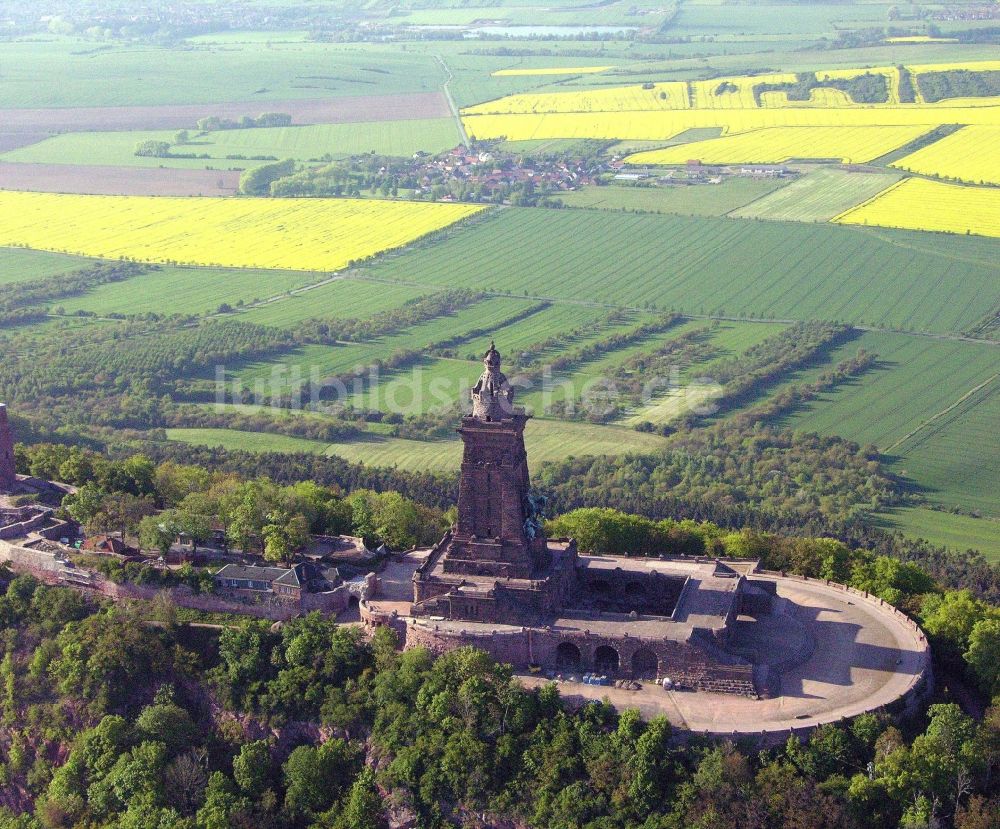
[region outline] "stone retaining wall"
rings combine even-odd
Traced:
[[[436,654],[466,646],[476,647],[488,653],[496,660],[523,670],[535,664],[553,668],[559,664],[561,649],[579,659],[574,667],[565,667],[566,672],[603,672],[601,660],[612,656],[618,663],[617,676],[648,678],[644,670],[652,667],[657,678],[668,677],[678,684],[698,690],[737,694],[751,696],[755,694],[753,665],[739,657],[719,652],[710,638],[693,644],[670,640],[650,640],[632,636],[603,636],[584,631],[563,631],[531,627],[485,630],[481,628],[439,625],[432,621],[409,619],[372,610],[366,602],[361,602],[362,621],[369,630],[381,625],[388,625],[397,631],[405,648],[424,647]]]

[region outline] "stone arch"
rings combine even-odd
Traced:
[[[589,591],[600,598],[605,599],[611,597],[613,593],[611,585],[609,582],[603,579],[593,579],[587,586]]]
[[[609,675],[613,675],[617,674],[620,664],[620,660],[618,652],[612,647],[608,645],[601,645],[596,648],[594,652],[594,669],[597,673]]]
[[[632,674],[635,679],[642,679],[651,680],[656,679],[658,672],[658,659],[655,653],[651,650],[647,648],[640,648],[632,655]]]
[[[582,661],[582,655],[578,646],[571,642],[561,642],[556,649],[556,662],[558,670],[580,670]]]

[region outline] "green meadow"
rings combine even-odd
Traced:
[[[999,267],[990,252],[996,247],[988,240],[886,231],[874,233],[862,228],[724,219],[621,214],[592,210],[508,209],[442,241],[422,244],[410,252],[372,266],[368,272],[381,278],[443,286],[501,286],[510,293],[565,300],[585,299],[603,303],[678,310],[689,313],[783,319],[839,319],[869,325],[947,333],[962,331],[992,310]]]

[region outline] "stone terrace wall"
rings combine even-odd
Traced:
[[[777,571],[757,570],[755,575],[774,577],[811,584],[819,584],[850,595],[875,611],[890,618],[911,633],[913,638],[912,642],[919,654],[920,669],[913,675],[906,691],[894,701],[885,705],[874,706],[867,711],[885,711],[892,714],[914,714],[933,692],[934,682],[930,644],[924,632],[916,622],[887,602],[869,593],[827,580],[789,574]],[[806,734],[811,730],[810,726],[794,732]]]
[[[655,657],[658,677],[668,676],[677,683],[699,690],[751,696],[755,694],[753,666],[737,657],[728,656],[724,661],[709,641],[703,646],[668,640],[649,640],[627,636],[610,637],[581,632],[552,631],[536,628],[486,630],[481,627],[455,628],[454,623],[446,628],[429,621],[417,622],[389,614],[372,611],[364,602],[361,607],[363,621],[369,630],[380,625],[390,625],[400,636],[405,648],[424,647],[437,654],[465,646],[476,647],[487,652],[496,660],[523,669],[533,664],[555,669],[559,645],[570,643],[578,648],[580,655],[580,671],[595,671],[598,648],[612,648],[619,658],[619,676],[627,677],[636,674],[634,660],[637,653],[644,652]]]
[[[24,515],[24,519],[18,522],[0,526],[0,540],[6,540],[24,537],[29,533],[42,527],[49,519],[52,513],[50,509],[40,509],[34,514],[27,514],[34,511],[30,508],[20,510]]]

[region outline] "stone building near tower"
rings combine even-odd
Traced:
[[[697,689],[756,695],[765,681],[746,657],[729,649],[731,627],[744,607],[767,607],[772,597],[765,585],[744,578],[754,562],[727,563],[709,559],[625,558],[580,555],[573,539],[546,539],[543,527],[544,500],[531,489],[524,438],[529,417],[514,405],[514,390],[501,371],[501,356],[492,344],[484,356],[484,371],[471,393],[472,410],[458,429],[464,444],[457,523],[430,552],[413,574],[413,600],[405,633],[406,647],[425,646],[439,652],[468,644],[483,648],[497,659],[521,667],[594,672],[611,677],[664,678]]]

